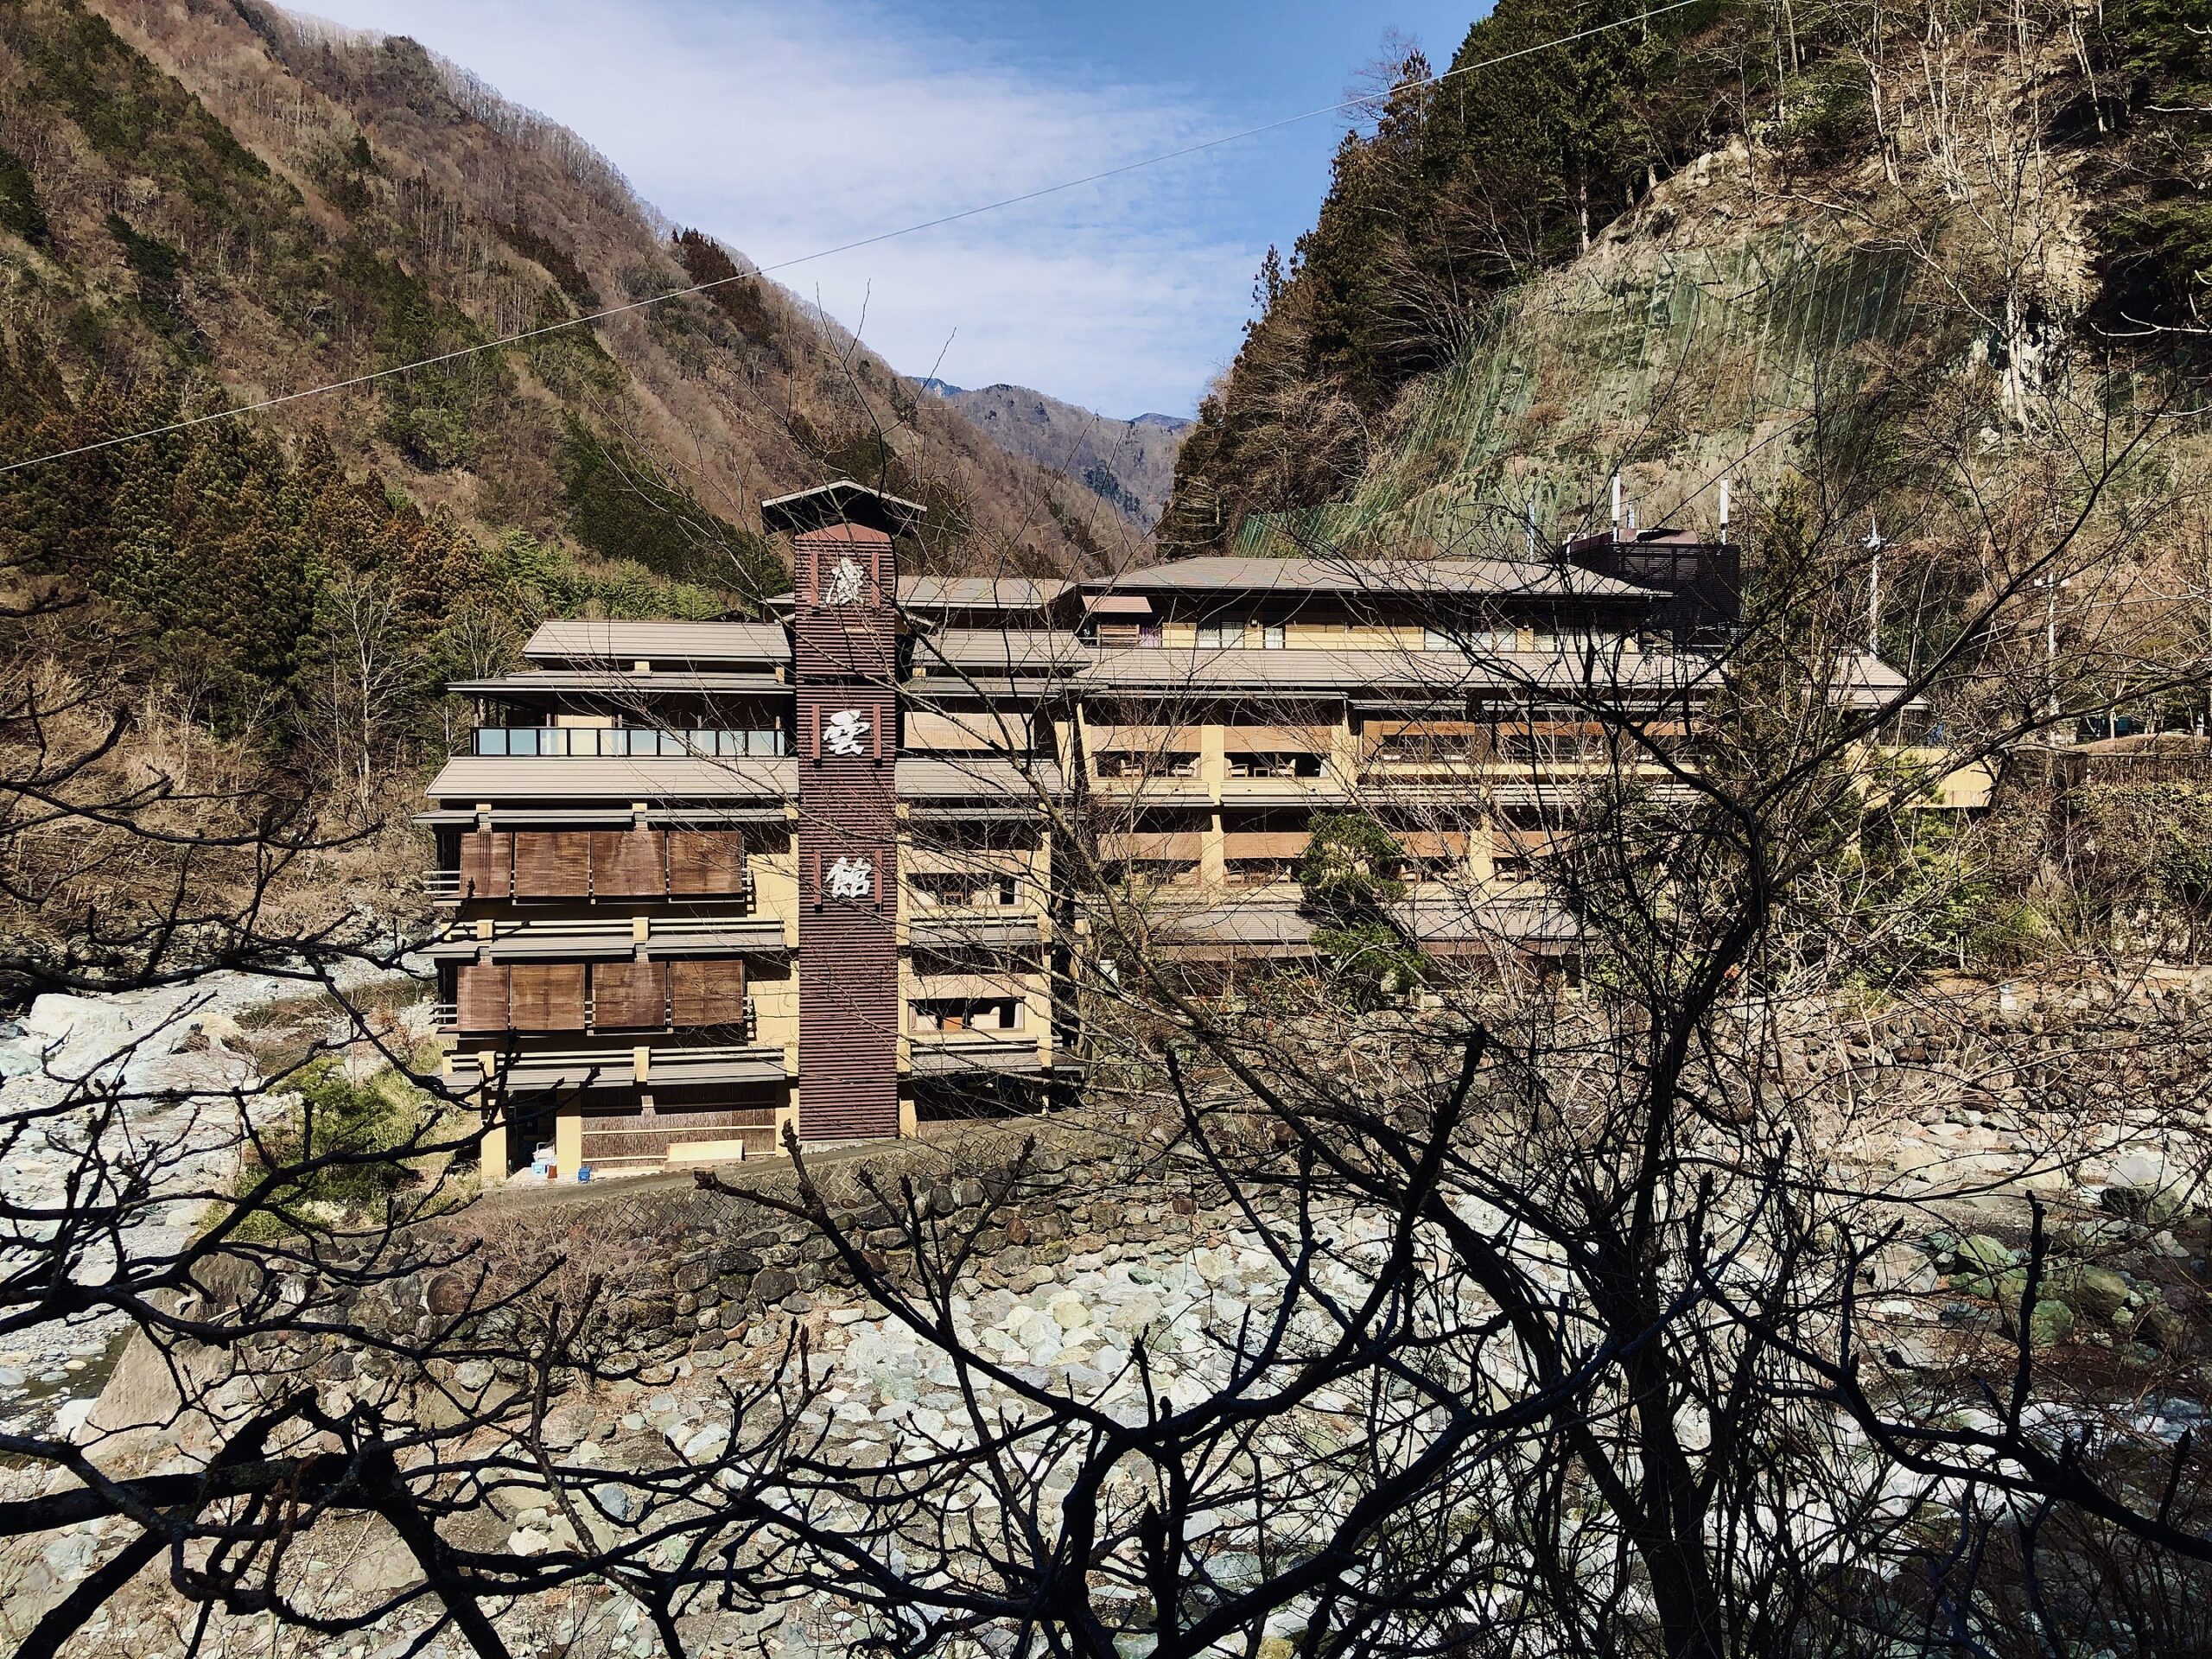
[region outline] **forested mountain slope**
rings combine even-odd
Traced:
[[[1440,84],[1413,57],[1368,131],[1346,137],[1315,226],[1260,274],[1263,312],[1185,443],[1160,538],[1166,546],[1273,545],[1367,529],[1450,535],[1467,506],[1552,525],[1588,512],[1624,467],[1651,518],[1710,484],[1722,463],[1773,476],[1801,461],[1814,433],[1894,434],[1887,413],[1975,404],[1999,430],[2034,423],[2029,404],[2055,396],[2096,400],[2089,383],[2118,367],[2148,397],[2202,381],[2212,306],[2212,6],[2201,0],[2130,0],[2091,12],[2051,4],[1991,10],[1810,8],[1715,0],[1562,46],[1543,46],[1608,16],[1549,0],[1506,0],[1471,30]]]
[[[296,21],[255,0],[11,0],[0,9],[0,461],[16,460],[462,348],[690,284],[735,277],[709,292],[236,420],[0,477],[0,560],[23,577],[58,582],[83,598],[73,650],[111,650],[118,673],[165,679],[218,726],[298,725],[340,641],[372,625],[410,641],[396,701],[420,709],[424,688],[449,670],[485,665],[546,607],[708,613],[744,608],[781,580],[758,530],[757,499],[846,473],[922,499],[932,510],[918,556],[935,567],[1084,570],[1121,557],[1126,527],[1088,493],[1001,448],[709,238],[664,225],[588,146],[403,41],[356,36]]]

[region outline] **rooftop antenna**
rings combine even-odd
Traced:
[[[1722,545],[1727,544],[1731,503],[1731,481],[1725,474],[1719,482],[1719,540]]]

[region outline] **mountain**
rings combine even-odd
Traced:
[[[2129,0],[2082,22],[1967,22],[1924,45],[1904,14],[1835,9],[1812,18],[1754,0],[1722,0],[1598,34],[1592,22],[1633,8],[1581,9],[1564,0],[1503,0],[1471,29],[1441,82],[1412,54],[1370,128],[1344,137],[1319,214],[1286,260],[1271,249],[1256,286],[1265,308],[1182,446],[1162,548],[1291,546],[1349,534],[1446,536],[1495,508],[1571,524],[1625,470],[1653,509],[1695,493],[1725,465],[1778,479],[1847,435],[1901,482],[1931,441],[1910,421],[1971,407],[1992,433],[2037,431],[2037,399],[2101,403],[2094,376],[2116,371],[2125,402],[2197,408],[2212,337],[2203,304],[2212,253],[2212,72],[2201,5]],[[1968,141],[1950,112],[1967,106],[1992,115]]]
[[[1192,421],[1151,412],[1127,421],[1116,420],[1025,387],[1000,385],[969,391],[930,378],[916,383],[964,415],[1008,453],[1045,466],[1078,482],[1115,509],[1135,531],[1148,531],[1166,505],[1182,439]]]
[[[708,582],[740,599],[777,579],[760,564],[758,499],[847,474],[920,498],[932,511],[915,557],[931,567],[1085,571],[1124,557],[1126,531],[1086,493],[998,447],[950,404],[918,397],[879,357],[709,237],[669,225],[577,136],[523,110],[410,41],[352,33],[245,0],[10,0],[0,9],[0,340],[18,368],[15,419],[105,437],[166,410],[250,402],[486,343],[703,283],[712,289],[267,411],[251,427],[289,447],[319,432],[349,478],[367,477],[481,543],[518,531],[588,558],[632,559],[662,579]]]

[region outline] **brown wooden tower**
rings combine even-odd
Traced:
[[[799,1015],[799,1137],[807,1141],[897,1135],[900,1127],[897,1053],[900,1010],[896,938],[898,880],[894,777],[898,748],[896,680],[899,622],[893,536],[923,512],[919,506],[845,480],[762,504],[766,525],[794,535],[793,664],[797,721],[800,958],[806,987]]]

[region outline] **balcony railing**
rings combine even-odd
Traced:
[[[741,1044],[750,1045],[757,1041],[759,1025],[757,1008],[753,994],[747,993],[741,1018],[734,1022],[678,1027],[671,1020],[658,1027],[610,1027],[608,1034],[643,1033],[657,1029],[661,1031],[730,1029]],[[461,1033],[456,1003],[440,1002],[429,1005],[433,1030],[447,1033]],[[582,1026],[550,1028],[558,1031],[598,1032],[592,998],[584,1001]],[[503,1036],[514,1027],[491,1028],[473,1028],[465,1034],[474,1036]]]
[[[640,893],[632,883],[616,882],[609,892],[600,890],[596,872],[588,867],[572,891],[555,891],[542,882],[525,888],[519,887],[511,868],[494,873],[489,879],[466,887],[461,870],[435,868],[423,872],[420,880],[423,892],[435,904],[456,904],[465,897],[477,900],[501,900],[518,898],[603,900],[616,903],[653,900],[667,898],[725,903],[741,914],[751,914],[757,907],[757,892],[749,861],[728,886],[715,892],[677,891],[665,885],[658,889]]]
[[[635,728],[476,728],[472,752],[478,756],[540,758],[772,758],[788,753],[788,734],[781,730],[696,728],[672,732]]]

